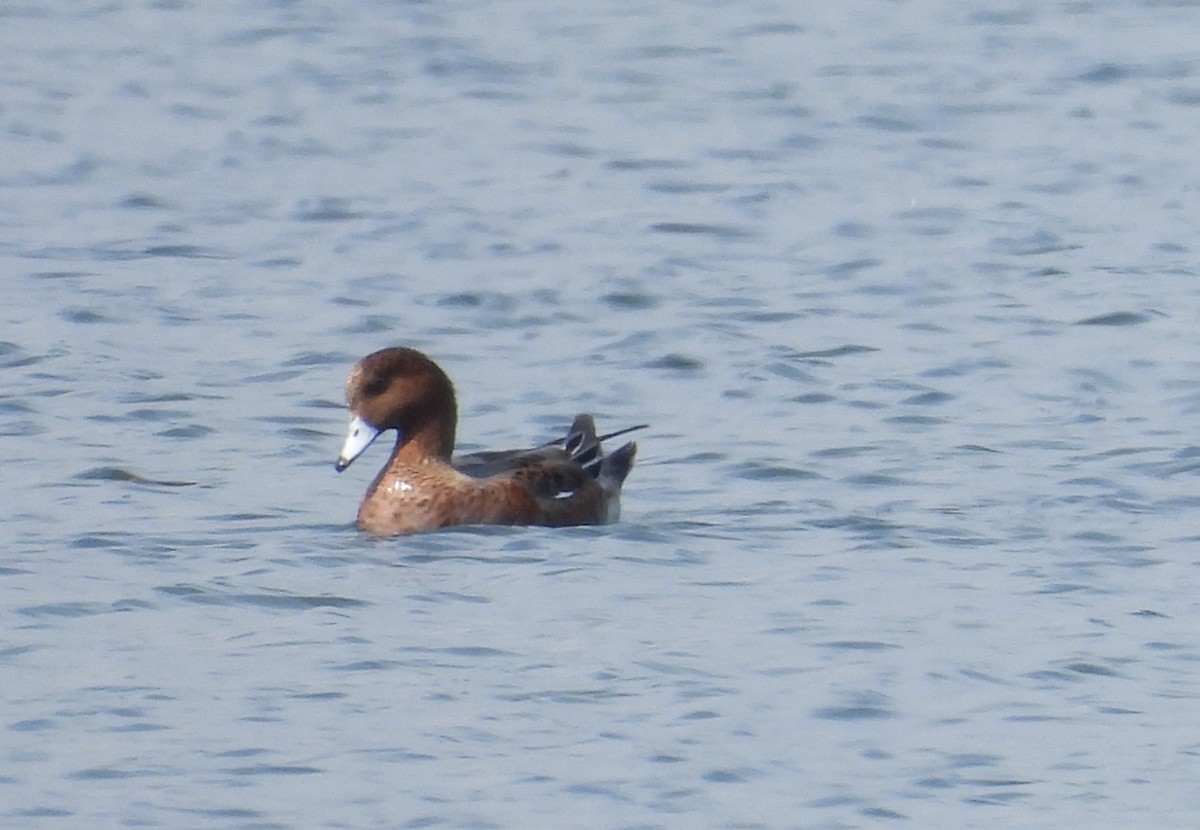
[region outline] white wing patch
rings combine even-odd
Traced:
[[[567,499],[571,497],[575,494],[575,490],[564,490],[555,494],[554,499],[559,500]]]

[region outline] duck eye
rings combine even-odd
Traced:
[[[373,376],[368,379],[364,385],[363,390],[365,394],[370,397],[374,397],[380,395],[386,390],[387,386],[386,382],[381,377]]]

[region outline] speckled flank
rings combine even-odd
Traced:
[[[449,465],[432,460],[413,465],[394,456],[360,504],[357,521],[359,529],[383,535],[405,534],[464,524],[538,524],[536,506],[525,492],[512,486],[513,481],[500,478],[478,482],[457,472]]]
[[[418,351],[396,348],[376,352],[356,364],[347,381],[346,393],[351,414],[382,430],[395,429],[399,435],[391,456],[364,496],[356,521],[361,530],[387,536],[427,531],[455,525],[484,524],[565,526],[603,523],[619,516],[619,494],[637,448],[631,441],[608,457],[603,456],[590,415],[578,415],[566,436],[557,442],[531,450],[477,454],[451,462],[457,415],[452,384],[439,367]]]

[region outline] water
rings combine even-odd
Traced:
[[[1200,682],[1196,641],[1200,372],[1196,355],[1199,80],[1196,2],[967,5],[931,0],[853,4],[673,3],[25,3],[0,8],[0,359],[5,508],[0,563],[0,819],[5,827],[327,828],[332,827],[1189,827],[1195,824]],[[468,529],[394,541],[360,536],[350,522],[383,448],[336,477],[343,375],[358,356],[392,343],[427,349],[458,383],[464,448],[512,446],[553,437],[582,409],[608,429],[648,421],[619,526],[575,529]]]

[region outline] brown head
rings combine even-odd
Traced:
[[[433,456],[448,461],[454,448],[457,414],[453,385],[442,369],[421,352],[408,348],[395,347],[380,350],[360,360],[351,371],[346,384],[346,397],[351,416],[350,432],[337,463],[337,470],[345,469],[380,433],[389,429],[397,430],[399,451],[412,453],[415,458]]]

